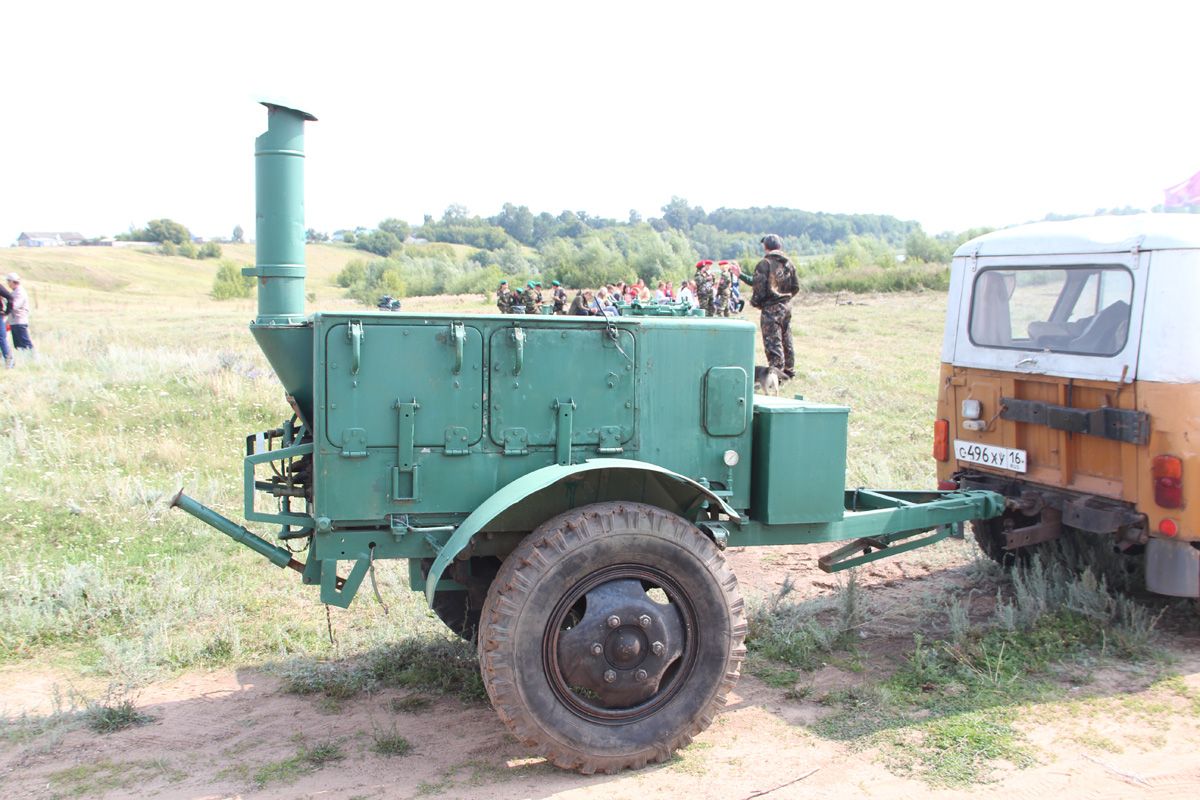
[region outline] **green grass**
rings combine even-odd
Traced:
[[[315,695],[338,702],[361,693],[390,688],[408,689],[457,697],[465,702],[486,702],[486,696],[479,670],[476,652],[472,644],[451,636],[448,632],[443,636],[408,637],[338,661],[320,662],[300,658],[274,665],[272,669],[284,679],[284,690],[294,694]],[[398,698],[393,700],[392,710],[417,710],[428,705],[428,698]]]
[[[153,721],[153,717],[138,710],[131,700],[126,699],[108,704],[98,704],[91,707],[83,714],[88,728],[97,733],[106,734],[149,723]]]
[[[161,778],[169,783],[177,783],[187,778],[187,773],[164,759],[118,762],[107,759],[80,764],[49,773],[48,778],[49,797],[95,797],[120,790],[125,797],[139,794],[138,788],[148,782]]]
[[[331,763],[343,760],[346,756],[340,745],[332,741],[323,741],[312,746],[300,745],[294,755],[261,765],[253,772],[252,779],[256,786],[260,789],[272,784],[288,784],[293,783],[304,775],[317,771]]]
[[[411,752],[412,746],[410,741],[396,732],[394,727],[388,731],[376,731],[373,737],[372,751],[380,755],[389,756],[403,756]]]

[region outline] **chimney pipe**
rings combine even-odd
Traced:
[[[305,282],[304,171],[304,152],[303,129],[305,121],[317,121],[314,116],[306,112],[264,101],[268,111],[268,130],[256,139],[255,155],[256,169],[256,266],[243,272],[258,279],[258,314],[254,326],[286,326],[303,324],[305,317]]]

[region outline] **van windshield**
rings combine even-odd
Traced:
[[[1132,277],[1125,268],[1092,266],[1064,268],[985,269],[975,279],[969,327],[971,340],[976,346],[1069,353],[1096,356],[1114,356],[1124,348],[1128,334],[1132,294]]]

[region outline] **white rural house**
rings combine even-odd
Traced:
[[[76,232],[22,232],[17,241],[18,246],[29,247],[43,247],[73,245],[78,245],[84,242],[84,237]]]

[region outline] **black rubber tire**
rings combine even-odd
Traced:
[[[439,618],[450,630],[467,641],[471,641],[474,637],[479,625],[481,614],[481,609],[471,607],[468,593],[464,591],[437,591],[434,596],[431,608]]]
[[[1024,566],[1041,545],[1036,545],[1010,550],[1004,549],[1006,520],[1010,520],[1014,529],[1036,524],[1039,518],[1011,512],[1002,516],[986,520],[973,520],[971,523],[974,539],[984,553],[993,561],[1006,568],[1014,566]]]
[[[576,509],[549,520],[525,538],[502,565],[485,603],[478,647],[484,685],[501,719],[518,739],[557,766],[585,773],[611,773],[663,761],[707,727],[722,707],[739,674],[747,625],[737,580],[718,549],[700,530],[679,516],[646,504],[608,501]],[[557,648],[562,637],[556,610],[584,586],[614,585],[594,582],[622,570],[655,570],[679,597],[669,596],[684,624],[686,642],[671,678],[664,677],[647,701],[614,712],[626,718],[599,720],[565,702],[557,667],[547,665],[544,647]]]
[[[443,623],[452,631],[466,641],[474,641],[479,627],[483,605],[500,564],[499,559],[492,557],[475,557],[470,560],[471,568],[466,574],[456,570],[454,577],[467,587],[465,591],[435,591],[431,608]],[[428,558],[422,562],[422,572],[427,576],[433,560]]]

